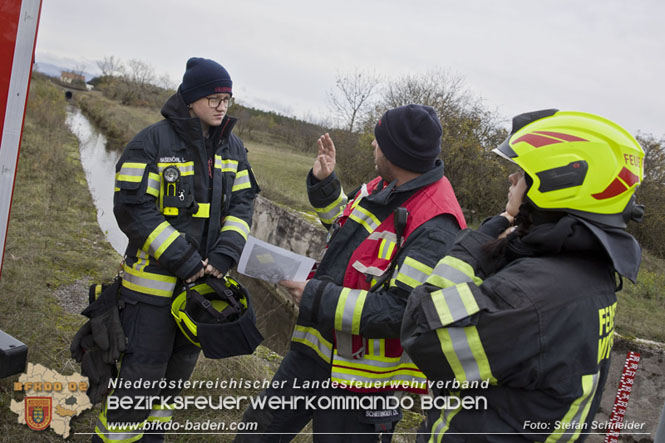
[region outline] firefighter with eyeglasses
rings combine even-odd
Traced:
[[[178,381],[189,379],[206,338],[185,333],[197,329],[196,315],[188,315],[199,305],[199,315],[208,316],[213,325],[232,324],[245,312],[249,312],[248,295],[233,281],[224,276],[238,261],[250,230],[255,197],[259,191],[242,142],[232,132],[237,120],[227,114],[232,102],[232,81],[226,69],[214,60],[194,57],[188,60],[182,83],[161,109],[164,119],[142,130],[129,142],[116,166],[114,211],[118,224],[129,240],[122,269],[122,278],[114,282],[115,288],[102,288],[84,313],[92,319],[76,334],[71,353],[80,360],[91,381],[91,399],[99,402],[108,392],[108,379],[116,376],[124,382],[110,392],[113,396],[137,398],[148,396],[168,397],[179,394]],[[157,402],[152,410],[111,408],[104,402],[96,424],[93,441],[163,441],[160,431],[142,434],[145,424],[168,423],[174,409]],[[261,339],[254,330],[243,349],[227,351],[214,350],[213,359],[236,353],[251,353]],[[133,424],[124,428],[113,427],[113,423]],[[159,387],[159,380],[167,381],[165,390]],[[140,388],[133,387],[138,379],[144,382]]]

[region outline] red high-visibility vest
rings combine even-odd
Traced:
[[[339,301],[335,321],[335,345],[332,350],[332,368],[331,379],[338,382],[347,389],[358,392],[375,392],[389,390],[404,390],[419,393],[427,393],[425,376],[403,352],[399,338],[368,339],[356,333],[359,327],[363,304],[370,288],[381,275],[388,270],[397,250],[397,241],[392,214],[381,223],[366,209],[357,205],[363,197],[372,193],[380,181],[380,177],[370,182],[365,189],[358,192],[353,200],[347,204],[338,222],[342,226],[349,218],[364,225],[370,234],[353,253],[347,267],[343,283],[344,288]],[[418,191],[402,205],[408,210],[409,216],[403,233],[402,244],[408,239],[409,235],[425,222],[441,214],[452,214],[462,229],[466,228],[464,216],[448,180],[444,177]],[[413,267],[422,275],[426,275],[432,270],[427,266],[407,257],[401,268]],[[390,281],[395,278],[400,270],[396,270]]]

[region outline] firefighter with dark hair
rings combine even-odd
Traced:
[[[583,441],[590,432],[608,374],[617,305],[616,292],[621,289],[622,277],[636,281],[641,254],[639,243],[624,230],[630,220],[640,221],[644,208],[635,203],[634,193],[643,178],[644,151],[631,135],[616,124],[596,115],[550,109],[515,116],[511,134],[494,152],[514,163],[520,169],[511,175],[508,203],[503,213],[485,221],[477,231],[461,231],[451,252],[438,263],[424,285],[415,288],[408,301],[401,332],[402,344],[409,355],[431,382],[434,398],[486,399],[470,407],[432,408],[427,413],[418,441],[457,442],[540,442]]]
[[[362,398],[401,395],[395,391],[426,392],[425,377],[402,351],[399,338],[401,321],[409,293],[426,279],[433,267],[451,246],[457,232],[466,226],[462,212],[440,160],[442,127],[434,108],[413,104],[388,110],[375,126],[374,157],[378,177],[349,194],[345,194],[334,172],[336,154],[333,142],[327,134],[319,139],[319,154],[307,179],[308,196],[324,226],[330,230],[327,249],[313,277],[306,282],[281,281],[299,305],[299,316],[293,333],[291,347],[273,378],[282,382],[283,389],[269,389],[261,395],[288,399],[292,396]],[[395,424],[401,417],[401,410],[389,408],[312,410],[304,407],[275,410],[249,408],[242,419],[258,423],[257,434],[238,434],[237,441],[288,441],[313,418],[314,441],[376,441],[379,434],[385,442],[390,440]],[[321,388],[296,388],[304,382]]]

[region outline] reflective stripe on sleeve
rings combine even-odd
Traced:
[[[476,276],[472,267],[467,263],[457,258],[450,256],[446,256],[438,262],[432,273],[427,280],[427,283],[443,288],[466,282],[472,282],[478,285],[482,284],[482,279]]]
[[[313,208],[322,222],[328,224],[332,224],[335,220],[342,212],[347,203],[348,199],[340,187],[340,194],[335,201],[328,205],[322,208]]]
[[[411,288],[414,288],[424,283],[432,271],[432,268],[416,260],[411,257],[407,256],[400,267],[395,272],[394,277],[395,283],[399,282]],[[391,285],[394,286],[394,285],[391,281]]]
[[[164,221],[149,235],[142,249],[149,251],[151,255],[157,259],[159,259],[162,254],[176,239],[179,235],[179,232],[166,221]]]
[[[125,162],[118,173],[116,173],[115,179],[118,181],[122,181],[126,182],[137,183],[141,182],[147,163],[137,163]]]
[[[347,288],[343,288],[338,301],[335,316],[335,329],[341,331],[357,335],[360,329],[360,321],[365,300],[367,296],[367,291]]]
[[[492,374],[488,360],[475,325],[462,328],[457,327],[441,328],[436,330],[444,356],[454,373],[456,378],[461,382],[466,381],[481,381],[489,379],[490,384],[496,384],[496,380]]]
[[[291,341],[303,344],[309,347],[317,353],[325,362],[330,363],[332,356],[332,343],[322,337],[319,331],[314,328],[296,325],[293,332]]]
[[[230,231],[234,231],[239,233],[246,241],[250,231],[250,227],[247,222],[237,217],[231,216],[226,216],[223,220],[223,224],[220,232]]]
[[[242,170],[237,173],[234,180],[232,188],[232,192],[236,192],[242,190],[251,188],[251,184],[248,170]]]
[[[467,283],[432,292],[430,296],[439,319],[440,325],[436,321],[429,326],[433,329],[444,327],[479,312],[479,307]]]

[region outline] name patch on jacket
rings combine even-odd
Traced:
[[[185,161],[186,160],[182,157],[173,156],[169,157],[161,157],[159,160],[160,163],[184,163]]]

